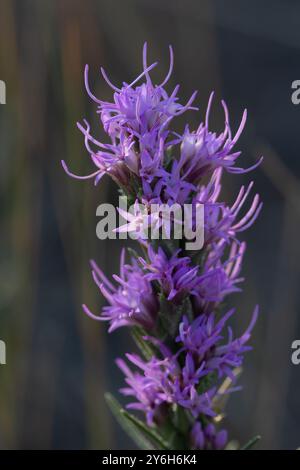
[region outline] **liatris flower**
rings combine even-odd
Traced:
[[[228,172],[237,173],[244,173],[252,170],[257,167],[260,161],[246,170],[234,166],[236,159],[240,156],[241,152],[232,152],[233,148],[237,142],[242,132],[245,125],[247,114],[246,110],[244,111],[241,123],[234,137],[232,135],[229,123],[229,115],[227,107],[224,101],[221,102],[225,113],[225,128],[222,134],[218,136],[214,133],[209,131],[208,127],[209,121],[209,116],[214,93],[212,93],[209,100],[206,114],[205,123],[201,123],[196,132],[190,132],[187,126],[182,138],[181,150],[179,164],[185,179],[196,185],[200,183],[204,175],[217,168],[225,168]]]
[[[258,193],[254,197],[252,203],[248,211],[238,222],[236,219],[248,196],[253,185],[251,182],[246,191],[243,186],[242,186],[234,203],[230,208],[223,203],[219,203],[205,199],[201,199],[201,196],[199,196],[198,202],[203,201],[205,209],[205,220],[206,244],[210,243],[218,239],[228,240],[235,237],[237,233],[244,231],[252,225],[258,216],[262,207]]]
[[[128,387],[121,390],[125,395],[134,397],[139,400],[130,404],[129,408],[139,409],[145,413],[148,423],[161,422],[163,415],[162,410],[164,405],[171,404],[181,406],[190,412],[194,418],[204,415],[212,417],[216,415],[213,406],[213,399],[219,398],[221,394],[215,387],[205,388],[200,392],[201,386],[205,383],[203,378],[211,376],[215,371],[219,379],[225,375],[235,380],[232,369],[241,366],[243,359],[243,353],[251,348],[245,345],[248,341],[257,316],[257,310],[255,310],[251,323],[245,332],[239,339],[233,340],[230,328],[228,341],[222,346],[223,332],[224,326],[234,311],[230,310],[222,319],[216,322],[214,313],[208,315],[202,314],[190,324],[186,316],[179,326],[179,335],[175,340],[179,347],[174,355],[169,348],[152,338],[145,338],[149,341],[152,341],[158,349],[157,356],[153,356],[149,361],[145,361],[136,355],[127,355],[128,359],[142,371],[142,373],[132,373],[122,360],[118,360],[118,365],[125,373]],[[237,390],[233,388],[226,393]]]
[[[256,321],[258,312],[256,308],[249,326],[240,338],[233,340],[233,332],[229,327],[228,332],[228,342],[224,345],[219,344],[223,337],[223,333],[224,327],[227,321],[234,312],[234,309],[227,312],[220,320],[216,322],[214,312],[209,315],[203,314],[198,317],[190,324],[185,316],[179,327],[179,335],[176,339],[177,342],[182,343],[184,350],[192,354],[197,364],[205,363],[205,367],[211,371],[217,371],[219,377],[226,375],[233,379],[232,369],[242,366],[243,357],[243,353],[252,348],[244,345],[249,341],[252,329]]]
[[[158,281],[161,290],[166,296],[168,300],[177,303],[181,301],[187,294],[191,295],[192,294],[196,295],[196,288],[199,283],[199,280],[197,274],[198,270],[198,266],[191,266],[191,261],[189,257],[178,257],[179,251],[176,251],[169,260],[161,247],[156,253],[150,245],[148,251],[149,260],[148,262],[141,257],[139,259],[146,272],[146,278],[151,281]]]
[[[240,389],[236,382],[246,352],[252,348],[248,345],[258,312],[256,307],[249,325],[243,335],[237,336],[228,324],[235,309],[224,309],[223,304],[230,293],[241,291],[240,284],[244,279],[240,276],[246,245],[238,239],[238,234],[251,226],[261,211],[262,204],[257,193],[244,214],[240,216],[253,185],[242,186],[233,205],[221,200],[222,178],[224,171],[237,174],[253,170],[260,162],[245,170],[235,165],[242,152],[234,150],[246,122],[246,110],[236,132],[232,133],[226,104],[222,101],[225,117],[224,131],[219,135],[209,129],[209,118],[214,93],[210,96],[204,122],[193,132],[186,126],[182,136],[172,129],[172,122],[177,116],[195,108],[192,104],[196,96],[195,92],[185,105],[180,104],[177,95],[179,87],[168,93],[165,88],[173,69],[173,52],[170,46],[170,69],[165,79],[157,86],[151,81],[150,72],[157,64],[147,65],[147,48],[145,44],[143,52],[143,70],[136,79],[119,87],[112,84],[102,68],[102,75],[114,92],[113,102],[106,102],[94,96],[88,82],[88,66],[85,71],[85,83],[88,94],[98,108],[101,123],[110,141],[104,144],[91,135],[89,123],[77,124],[83,134],[86,148],[96,169],[91,175],[74,178],[84,179],[93,178],[96,184],[107,174],[118,184],[122,192],[135,203],[133,212],[119,211],[128,223],[118,228],[117,232],[134,232],[144,254],[133,254],[130,264],[125,264],[124,250],[121,257],[120,275],[113,275],[116,285],[111,283],[93,260],[92,264],[93,278],[109,305],[104,307],[100,316],[95,316],[84,304],[83,309],[92,319],[109,321],[109,332],[123,326],[129,327],[142,355],[126,354],[133,371],[122,358],[116,361],[125,376],[126,386],[121,389],[122,394],[132,399],[127,408],[144,413],[146,424],[140,422],[137,417],[120,408],[118,416],[146,446],[174,449],[224,449],[227,442],[227,431],[217,429],[217,425],[224,416],[224,396]],[[162,226],[159,204],[169,207],[177,204],[181,207],[188,204],[192,209],[184,222],[193,227],[198,223],[192,208],[199,204],[204,205],[204,245],[200,251],[188,251],[180,239],[161,240],[156,236]],[[154,239],[148,239],[144,232],[154,227]],[[159,205],[156,213],[150,212],[153,204]],[[169,223],[183,223],[174,216]],[[115,412],[118,406],[109,398]],[[66,172],[73,176],[63,161]],[[165,230],[171,235],[171,226]]]
[[[152,380],[152,378],[148,377],[146,373],[142,374],[136,372],[132,372],[123,360],[119,359],[117,363],[119,367],[123,372],[125,374],[128,387],[121,389],[121,392],[126,396],[133,396],[137,401],[127,405],[127,409],[134,409],[142,411],[145,413],[147,424],[151,426],[155,423],[158,423],[164,419],[163,405],[166,401],[166,397],[162,393],[162,388],[161,384],[164,380],[164,373],[161,369],[159,361],[153,359],[151,366],[152,366],[152,370],[155,375],[155,380]],[[132,358],[132,361],[139,361],[139,358]]]
[[[120,276],[114,275],[114,278],[120,286],[116,288],[106,277],[94,261],[91,261],[93,277],[100,290],[110,305],[103,308],[103,312],[101,316],[97,317],[89,311],[86,305],[83,305],[85,312],[94,319],[101,320],[106,320],[110,322],[110,332],[122,326],[139,325],[150,331],[154,325],[158,309],[157,298],[151,285],[135,260],[132,261],[132,265],[125,265],[124,260],[124,250],[121,257]]]
[[[227,430],[221,430],[218,432],[216,432],[215,426],[211,423],[203,428],[200,422],[196,422],[193,427],[191,433],[191,444],[193,449],[206,450],[223,450],[227,442]]]
[[[196,298],[198,302],[211,302],[222,301],[226,294],[240,290],[234,285],[243,279],[237,277],[245,246],[243,243],[239,248],[239,252],[234,257],[233,254],[226,263],[222,264],[221,260],[220,247],[218,252],[219,257],[213,261],[209,256],[205,264],[204,273],[199,275],[199,266],[192,266],[189,256],[179,257],[180,250],[175,251],[169,259],[161,247],[159,247],[157,253],[149,244],[148,251],[149,262],[139,256],[139,260],[144,269],[146,274],[146,278],[151,281],[156,281],[159,283],[161,292],[163,292],[169,301],[176,303],[181,302],[186,295],[192,296]],[[233,253],[233,248],[230,253]],[[214,253],[211,250],[210,254]]]
[[[119,367],[124,371],[127,377],[126,382],[130,386],[120,391],[127,396],[132,396],[139,401],[131,403],[126,407],[142,410],[145,413],[148,423],[156,422],[162,424],[164,416],[162,405],[178,404],[190,410],[194,417],[198,417],[201,413],[210,416],[216,415],[211,408],[211,403],[212,399],[216,394],[216,390],[212,389],[201,394],[197,393],[194,386],[198,384],[201,378],[207,375],[208,371],[204,369],[203,364],[198,368],[195,368],[191,356],[187,355],[185,364],[182,368],[176,357],[172,355],[170,351],[164,351],[162,359],[154,357],[147,362],[142,360],[138,355],[127,355],[127,358],[143,372],[141,373],[132,373],[121,359],[118,362]]]

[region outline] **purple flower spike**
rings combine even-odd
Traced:
[[[135,253],[129,264],[125,264],[125,255],[122,251],[119,275],[114,275],[111,283],[93,260],[91,264],[93,279],[107,302],[99,316],[95,315],[84,304],[83,309],[92,319],[109,322],[109,332],[123,326],[132,327],[133,336],[142,355],[126,354],[127,361],[118,358],[117,364],[124,374],[126,385],[120,391],[129,401],[126,408],[144,415],[147,440],[151,435],[161,448],[206,450],[220,450],[226,448],[228,438],[226,429],[218,429],[217,423],[223,415],[224,395],[242,389],[235,384],[246,353],[251,349],[249,342],[258,314],[258,306],[254,311],[248,328],[240,336],[233,332],[231,321],[235,310],[224,307],[229,294],[241,291],[243,259],[246,251],[246,243],[239,240],[240,234],[254,224],[263,207],[259,195],[255,194],[248,203],[254,182],[242,187],[232,205],[222,199],[222,178],[227,172],[235,174],[245,173],[256,168],[262,160],[246,170],[236,165],[241,153],[236,147],[246,123],[247,113],[245,109],[236,131],[232,132],[227,105],[221,100],[225,122],[223,131],[218,134],[210,128],[209,121],[214,94],[210,95],[204,121],[193,131],[187,123],[180,134],[173,127],[175,118],[189,110],[198,110],[193,105],[197,92],[183,105],[178,97],[179,85],[169,92],[166,88],[173,72],[174,54],[170,45],[170,66],[165,78],[158,84],[152,83],[151,72],[158,63],[148,64],[146,43],[143,49],[142,71],[135,79],[117,86],[112,83],[105,70],[101,68],[102,77],[114,93],[111,100],[104,101],[94,95],[90,88],[87,65],[84,74],[86,91],[97,108],[100,123],[106,134],[107,142],[102,142],[92,134],[89,123],[85,120],[77,125],[82,134],[86,150],[95,169],[84,176],[73,174],[63,160],[62,165],[67,175],[79,179],[92,179],[96,186],[104,175],[109,175],[120,188],[122,194],[129,197],[131,209],[118,209],[126,223],[113,232],[132,232],[143,251],[142,256]],[[200,203],[203,207],[204,242],[201,250],[189,250],[185,242],[188,237],[185,231],[181,239],[159,240],[159,230],[171,235],[171,222],[187,229],[201,228],[193,211]],[[188,220],[182,220],[174,211],[174,204],[188,214]],[[173,218],[167,222],[160,205],[170,210],[173,206]],[[122,417],[133,425],[137,422],[122,410]],[[144,434],[139,424],[138,433]],[[155,233],[151,240],[149,232]]]

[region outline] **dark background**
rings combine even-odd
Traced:
[[[203,117],[210,90],[215,89],[217,95],[211,121],[218,131],[222,128],[223,120],[219,99],[223,97],[229,106],[233,127],[237,128],[244,107],[248,107],[249,119],[238,147],[244,150],[240,165],[247,167],[262,153],[265,157],[264,164],[253,174],[225,178],[224,196],[231,202],[240,185],[254,179],[264,202],[264,210],[256,224],[244,235],[249,244],[243,272],[247,279],[243,293],[231,297],[230,304],[237,307],[236,328],[239,332],[245,327],[255,304],[260,303],[261,313],[253,338],[254,351],[248,355],[241,381],[245,389],[230,399],[226,423],[231,435],[243,443],[258,432],[263,438],[259,445],[261,449],[295,448],[300,445],[300,367],[293,366],[290,359],[292,340],[300,338],[299,307],[299,242],[300,192],[299,178],[300,108],[291,103],[291,82],[300,78],[300,1],[181,0],[0,0],[0,78],[7,84],[7,104],[0,107],[0,218],[0,336],[7,344],[7,365],[0,366],[0,448],[45,449],[122,449],[134,446],[112,420],[103,398],[104,390],[116,392],[122,381],[113,360],[132,347],[126,329],[108,336],[106,325],[93,322],[83,314],[80,305],[84,301],[97,313],[103,301],[91,279],[88,261],[93,256],[108,275],[118,270],[120,242],[97,241],[95,210],[100,202],[116,202],[117,191],[106,177],[95,190],[92,181],[80,182],[68,179],[59,164],[64,158],[75,173],[87,174],[92,168],[75,123],[86,116],[97,130],[96,108],[84,92],[83,71],[86,62],[90,65],[92,88],[104,99],[111,99],[111,91],[100,76],[99,69],[103,65],[115,83],[130,82],[141,70],[141,52],[144,41],[148,41],[151,59],[161,61],[153,77],[162,78],[168,69],[168,44],[172,43],[175,53],[175,70],[168,89],[180,82],[182,102],[197,88],[200,112],[187,115],[194,126]]]

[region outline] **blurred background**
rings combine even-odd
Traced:
[[[180,82],[182,102],[197,88],[200,112],[188,115],[193,126],[203,117],[210,91],[217,91],[210,124],[220,131],[224,121],[218,99],[224,98],[229,106],[233,128],[238,127],[244,106],[248,108],[249,119],[238,147],[243,150],[240,166],[247,167],[263,154],[265,163],[254,173],[242,176],[225,176],[224,197],[232,201],[240,185],[253,179],[264,202],[264,210],[256,224],[244,235],[249,245],[244,264],[244,293],[231,296],[229,303],[237,307],[236,328],[239,332],[245,327],[255,304],[260,303],[261,313],[253,338],[254,351],[248,354],[241,382],[245,390],[230,399],[226,422],[231,434],[243,443],[256,434],[262,434],[260,449],[297,448],[300,444],[300,368],[291,364],[291,342],[300,338],[299,244],[300,194],[299,173],[300,107],[291,103],[291,82],[300,78],[300,4],[297,0],[235,1],[184,0],[0,0],[0,77],[7,85],[7,104],[0,106],[1,169],[0,174],[0,337],[7,345],[7,364],[0,366],[0,447],[4,449],[127,449],[135,447],[116,424],[106,406],[102,395],[107,389],[116,393],[122,378],[113,361],[133,346],[125,328],[109,336],[106,325],[91,321],[81,310],[81,303],[86,302],[94,312],[100,311],[103,301],[92,281],[88,261],[92,256],[108,275],[117,271],[121,242],[96,240],[96,206],[103,202],[117,202],[117,189],[106,177],[96,189],[91,182],[71,181],[61,169],[60,160],[65,159],[74,173],[86,174],[93,170],[75,122],[86,117],[101,138],[95,107],[84,91],[83,78],[84,64],[89,63],[91,87],[100,98],[110,100],[111,91],[98,73],[103,65],[114,83],[130,82],[141,70],[141,53],[144,40],[148,41],[151,60],[159,59],[160,65],[153,75],[159,80],[168,70],[168,44],[172,43],[175,53],[175,70],[168,89]]]

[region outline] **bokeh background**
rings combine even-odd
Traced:
[[[91,279],[88,261],[93,256],[108,274],[117,271],[120,242],[99,241],[96,237],[96,207],[102,202],[116,202],[116,187],[106,178],[96,189],[91,182],[80,182],[68,179],[59,164],[63,157],[76,173],[87,174],[92,168],[75,121],[87,117],[98,130],[96,110],[83,89],[83,70],[86,63],[90,65],[91,83],[97,95],[109,100],[111,91],[98,73],[102,64],[116,84],[133,79],[141,71],[141,52],[144,41],[148,41],[151,59],[160,60],[160,67],[153,76],[163,77],[168,67],[168,43],[175,49],[175,69],[169,88],[180,82],[183,101],[197,88],[200,112],[188,115],[194,126],[203,115],[210,91],[215,89],[217,96],[212,115],[212,125],[221,130],[223,117],[218,101],[222,96],[229,104],[233,126],[238,125],[244,106],[249,110],[248,124],[240,141],[243,167],[248,166],[263,153],[265,162],[255,174],[225,177],[224,196],[232,201],[239,186],[253,178],[264,202],[264,210],[256,224],[245,235],[249,245],[243,271],[247,279],[243,293],[231,297],[230,303],[238,308],[235,326],[239,332],[244,328],[256,303],[261,305],[261,314],[253,337],[254,351],[248,355],[242,379],[244,390],[230,399],[226,423],[232,435],[242,442],[259,433],[263,438],[259,445],[261,449],[297,448],[300,444],[300,368],[291,364],[291,342],[300,337],[299,283],[300,259],[299,230],[300,208],[300,187],[299,182],[300,108],[291,103],[291,82],[300,78],[300,3],[295,0],[225,0],[7,0],[0,0],[0,78],[7,84],[7,104],[0,107],[0,240],[0,336],[7,344],[7,364],[0,366],[0,447],[4,449],[124,449],[135,447],[114,422],[103,399],[104,390],[116,392],[122,380],[113,360],[133,346],[125,329],[108,336],[105,325],[92,321],[83,314],[80,305],[84,300],[95,311],[100,310],[103,301]]]

